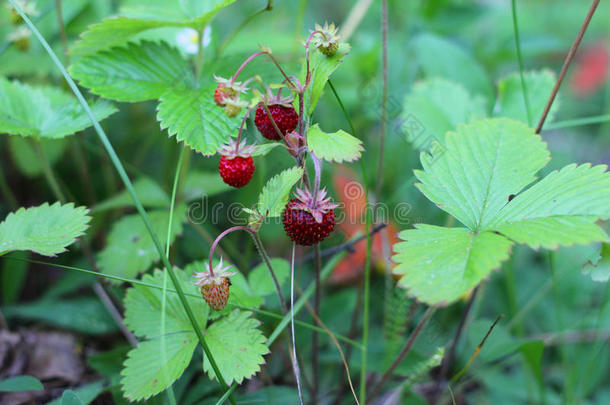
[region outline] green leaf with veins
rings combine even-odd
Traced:
[[[410,93],[406,96],[404,106],[400,118],[400,128],[408,142],[412,143],[415,148],[422,149],[428,149],[434,141],[444,144],[446,132],[454,129],[460,124],[467,123],[475,119],[484,118],[487,114],[485,100],[479,96],[474,97],[461,85],[445,79],[435,78],[416,83]]]
[[[276,292],[272,278],[265,263],[259,263],[248,275],[248,281],[252,289],[257,295],[262,296],[272,294]],[[290,271],[290,265],[285,259],[279,258],[272,258],[270,261],[275,274],[281,287],[289,279]]]
[[[398,237],[404,241],[394,245],[395,254],[393,260],[398,263],[393,272],[400,276],[398,285],[406,289],[420,301],[430,305],[441,305],[455,301],[463,294],[473,288],[509,257],[512,242],[505,237],[490,232],[474,233],[464,228],[447,228],[421,224],[417,224],[415,229],[400,232]]]
[[[87,215],[88,211],[85,207],[75,207],[73,203],[62,205],[58,201],[52,205],[46,203],[37,207],[25,208],[21,207],[16,212],[10,213],[0,224],[0,256],[10,251],[23,250],[31,251],[46,256],[54,256],[65,251],[67,246],[75,242],[77,238],[85,233],[91,218]]]
[[[263,156],[267,155],[267,154],[278,146],[283,146],[283,143],[277,142],[271,142],[267,143],[254,145],[254,151],[251,156]]]
[[[528,124],[528,116],[521,83],[520,75],[517,71],[501,79],[498,84],[498,98],[496,107],[494,113],[495,116],[511,118]],[[539,71],[524,72],[524,80],[527,88],[528,100],[530,107],[530,116],[532,120],[538,119],[542,114],[555,83],[556,79],[555,74],[551,71],[547,69]],[[551,122],[553,117],[558,109],[560,104],[555,100],[550,111],[546,122]],[[534,120],[531,125],[536,125]]]
[[[340,163],[344,162],[351,162],[360,159],[361,153],[364,149],[360,140],[353,136],[342,130],[331,133],[326,133],[321,130],[317,123],[314,126],[310,127],[307,133],[307,146],[316,156],[327,161]]]
[[[169,89],[178,85],[193,87],[194,83],[193,74],[187,63],[178,50],[163,42],[142,41],[138,43],[130,43],[123,47],[117,47],[80,58],[69,70],[72,76],[93,93],[113,100],[128,102],[136,102],[157,99]]]
[[[206,340],[222,374],[228,385],[234,381],[240,385],[244,378],[249,378],[259,371],[261,365],[265,363],[263,356],[270,351],[265,344],[266,338],[258,328],[260,321],[250,317],[253,313],[235,310],[228,315],[213,323],[206,331]],[[204,354],[203,367],[212,380],[216,376]]]
[[[121,45],[128,41],[141,32],[152,29],[168,27],[189,27],[195,29],[202,29],[209,24],[219,11],[237,0],[217,0],[201,2],[193,0],[189,1],[175,0],[154,0],[149,2],[144,6],[140,4],[133,8],[125,7],[121,15],[104,19],[101,23],[92,25],[81,36],[81,40],[76,42],[71,50],[72,54],[80,55],[92,53],[114,46]]]
[[[242,115],[232,118],[227,117],[223,109],[217,106],[213,100],[213,94],[216,88],[216,83],[210,85],[196,89],[187,86],[168,89],[161,97],[158,107],[157,119],[160,123],[162,129],[167,128],[169,136],[176,136],[177,142],[183,142],[192,149],[204,155],[214,155],[221,145],[228,142],[231,136],[237,136]]]
[[[98,263],[101,272],[128,278],[133,278],[139,273],[149,268],[155,261],[159,260],[159,255],[150,236],[147,231],[138,213],[123,217],[114,223],[108,236],[106,246],[98,257]],[[155,210],[148,213],[154,230],[164,244],[168,228],[169,216],[168,210]],[[186,220],[186,205],[179,205],[176,209],[174,215],[170,243],[174,241],[177,235],[182,232],[183,224]]]
[[[608,237],[602,229],[594,223],[597,219],[610,217],[610,176],[605,165],[592,166],[588,164],[581,165],[571,164],[558,171],[554,171],[515,198],[501,210],[485,228],[495,230],[518,242],[537,248],[541,246],[554,249],[561,245],[567,246],[576,243],[584,244],[596,241],[608,241]]]
[[[539,135],[522,123],[506,119],[486,119],[459,126],[456,132],[446,133],[446,147],[435,144],[430,153],[421,153],[421,160],[424,171],[416,170],[415,174],[421,183],[416,184],[422,193],[439,207],[452,215],[469,228],[475,230],[488,225],[507,202],[509,195],[518,193],[524,187],[536,179],[536,173],[549,161],[549,154],[544,143]]]
[[[589,275],[593,281],[600,282],[607,282],[610,278],[610,243],[603,243],[596,263],[593,263],[590,261],[583,266],[583,273]]]
[[[305,98],[309,103],[309,114],[312,114],[323,92],[323,90],[331,75],[339,66],[343,62],[343,58],[348,54],[351,48],[348,43],[340,43],[337,52],[331,58],[314,49],[310,49],[310,61],[311,83],[306,93]],[[305,82],[305,66],[300,77],[301,84]],[[298,105],[296,98],[294,102]]]
[[[450,303],[478,284],[507,258],[513,242],[527,244],[532,247],[555,248],[560,245],[584,244],[599,241],[606,242],[610,239],[594,221],[610,217],[610,174],[605,166],[578,165],[573,164],[551,173],[524,191],[525,187],[536,179],[536,173],[548,162],[549,154],[541,138],[523,123],[505,118],[492,118],[459,126],[457,131],[446,133],[446,148],[435,142],[430,154],[422,152],[421,159],[424,170],[415,172],[421,183],[416,184],[424,194],[438,206],[461,221],[467,228],[444,228],[418,224],[415,230],[404,231],[399,235],[404,241],[394,245],[396,263],[395,273],[401,277],[398,283],[418,299],[429,304]]]
[[[198,338],[194,332],[179,332],[165,336],[165,339],[158,338],[139,342],[136,348],[129,351],[121,372],[121,387],[126,398],[130,401],[137,401],[146,399],[166,389],[180,377],[190,362],[195,348],[198,342]]]
[[[156,338],[163,334],[168,335],[175,333],[189,331],[194,334],[190,321],[176,293],[167,291],[165,308],[166,314],[164,331],[161,327],[162,301],[162,290],[141,285],[135,285],[128,289],[124,299],[125,313],[125,324],[138,337]],[[198,287],[194,285],[191,275],[178,269],[173,269],[177,276],[185,293],[195,294],[195,297],[187,296],[188,301],[201,328],[205,328],[209,313],[209,307],[200,294]],[[153,274],[145,274],[140,281],[162,287],[164,282],[164,272],[156,268]],[[168,275],[166,288],[174,290],[174,288]]]
[[[259,196],[257,210],[260,214],[269,218],[280,216],[289,198],[290,192],[294,185],[300,180],[303,175],[303,169],[297,166],[285,170],[279,174],[271,178],[264,187]]]
[[[0,133],[7,133],[13,135],[29,136],[55,139],[67,136],[91,126],[91,121],[78,101],[71,95],[53,87],[33,87],[16,81],[10,82],[0,76]],[[117,111],[116,107],[104,100],[99,100],[89,104],[97,121],[100,121]]]

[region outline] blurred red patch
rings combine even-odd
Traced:
[[[355,174],[351,169],[343,167],[336,167],[335,174],[333,181],[339,203],[344,212],[343,218],[337,221],[337,227],[348,239],[353,237],[357,234],[364,234],[366,226],[365,221],[367,208],[364,187],[357,179]],[[330,278],[330,283],[341,284],[348,284],[358,281],[362,276],[366,259],[366,241],[362,241],[354,246],[354,251],[348,254],[335,268]],[[392,255],[392,245],[399,240],[396,235],[398,231],[395,225],[390,222],[387,227],[373,236],[372,245],[371,265],[382,270],[385,266],[385,260],[390,258],[384,258],[383,252],[382,235],[384,231],[387,235],[389,244],[388,251],[388,256]]]
[[[598,90],[606,83],[610,69],[610,56],[607,47],[604,42],[600,42],[585,49],[577,59],[574,69],[574,72],[571,79],[570,86],[574,94],[580,97],[585,97]]]

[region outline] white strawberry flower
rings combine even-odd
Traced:
[[[199,36],[198,32],[194,29],[190,28],[184,28],[176,34],[176,41],[179,46],[187,53],[192,54],[196,54],[198,50],[198,46]],[[204,29],[201,41],[202,47],[206,47],[210,44],[211,40],[211,28],[208,24]]]

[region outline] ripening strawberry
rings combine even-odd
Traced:
[[[245,139],[238,145],[236,141],[231,139],[229,144],[222,146],[219,152],[221,156],[218,167],[220,175],[225,183],[233,187],[240,188],[248,184],[252,177],[255,169],[252,156],[251,155],[254,149],[253,145],[246,145]]]
[[[330,198],[326,198],[326,194],[325,190],[320,190],[315,201],[311,193],[308,191],[297,189],[296,194],[297,198],[291,199],[287,204],[283,214],[283,223],[285,231],[288,237],[298,245],[308,246],[316,244],[320,242],[330,235],[334,229],[336,220],[334,210],[338,206],[330,202]]]
[[[282,97],[280,95],[274,96],[269,92],[258,106],[255,113],[255,117],[254,121],[257,128],[265,138],[272,140],[280,140],[281,138],[269,117],[265,109],[264,105],[266,105],[273,120],[283,136],[295,130],[297,126],[299,117],[292,104],[292,98]]]
[[[223,310],[229,300],[231,282],[229,278],[237,273],[233,272],[226,271],[232,266],[227,266],[223,267],[222,258],[218,264],[211,272],[209,264],[206,263],[207,271],[195,273],[193,277],[197,279],[194,284],[195,285],[200,287],[200,291],[204,299],[213,310],[218,311]]]
[[[237,93],[234,89],[227,87],[223,84],[219,83],[214,93],[213,97],[216,104],[221,107],[225,107],[226,103],[226,99],[235,97]]]

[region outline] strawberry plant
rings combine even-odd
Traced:
[[[9,0],[0,9],[0,305],[0,403],[294,404],[453,403],[606,403],[608,390],[607,349],[610,192],[607,149],[608,89],[604,22],[610,11],[594,0],[590,8],[562,1],[556,9],[542,1],[498,3],[359,1],[355,5],[297,2],[123,0],[114,2],[43,0]]]

